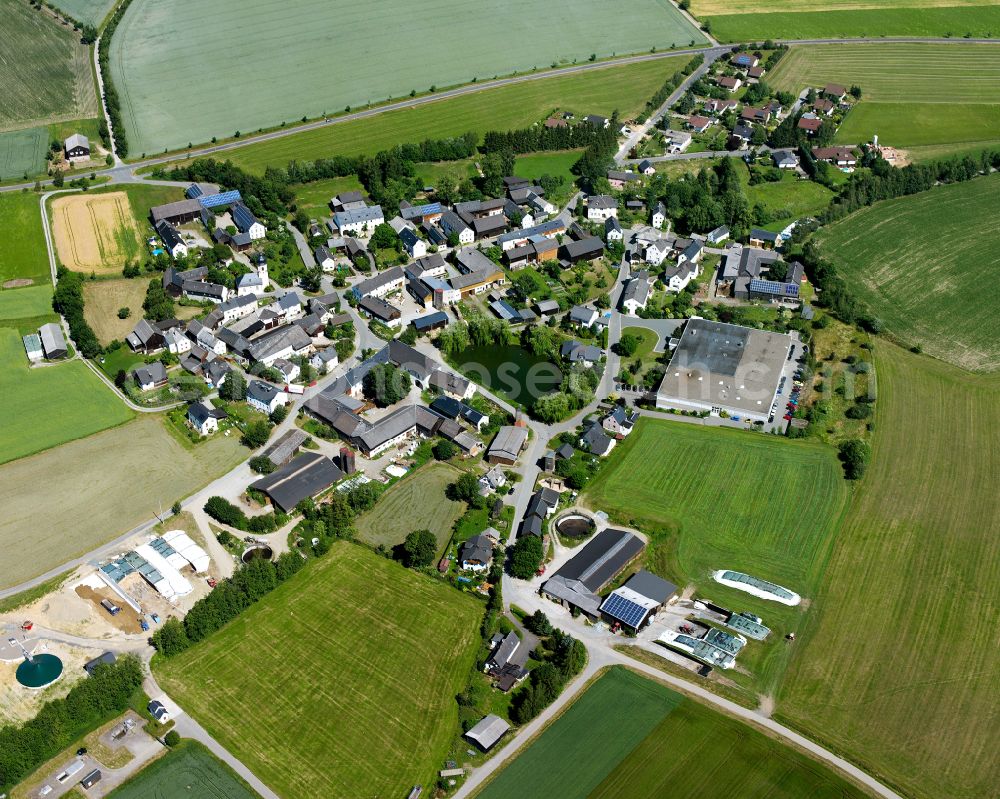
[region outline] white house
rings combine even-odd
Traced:
[[[275,309],[281,314],[286,321],[294,320],[304,315],[302,301],[295,291],[287,293],[280,298],[275,305]]]
[[[247,404],[263,413],[270,414],[278,407],[287,404],[288,397],[284,391],[273,385],[255,379],[250,381],[247,389],[246,400]]]
[[[684,131],[678,131],[670,130],[665,132],[665,137],[667,141],[667,148],[669,153],[677,153],[685,151],[690,145],[692,141],[692,137],[691,133]]]
[[[235,225],[240,232],[247,234],[252,241],[260,240],[266,237],[266,228],[242,202],[237,202],[232,207],[232,217]]]
[[[177,355],[190,351],[192,344],[191,340],[178,328],[172,328],[164,333],[164,341],[169,352]]]
[[[622,242],[624,237],[622,228],[617,218],[615,217],[610,217],[605,220],[605,237],[607,242]]]
[[[467,224],[456,212],[448,210],[444,212],[440,218],[438,223],[442,230],[446,236],[457,235],[460,245],[468,245],[473,243],[475,239],[475,233],[472,227]]]
[[[188,406],[187,417],[193,428],[203,437],[218,431],[218,421],[215,414],[215,409],[209,404],[207,400],[194,403]]]
[[[314,252],[314,256],[317,263],[324,272],[332,272],[336,270],[336,262],[330,250],[325,246],[318,246]]]
[[[188,253],[188,249],[186,245],[183,241],[179,232],[171,223],[162,219],[157,222],[155,229],[163,244],[164,249],[174,258],[185,257]]]
[[[649,297],[650,287],[648,276],[648,272],[641,271],[625,283],[621,300],[621,306],[627,314],[636,315],[639,310],[645,308]]]
[[[232,322],[245,317],[253,313],[258,308],[258,299],[256,295],[245,295],[241,297],[238,296],[221,303],[216,310],[222,313],[222,324],[226,325]]]
[[[310,365],[321,375],[325,375],[339,364],[339,360],[335,346],[329,346],[313,354],[310,360]]]
[[[241,297],[253,295],[260,296],[264,294],[264,283],[256,272],[249,272],[239,277],[236,282],[237,296]]]
[[[647,243],[643,255],[644,260],[648,263],[657,266],[661,264],[672,250],[672,246],[668,241],[661,239],[657,239]]]
[[[638,411],[634,411],[631,415],[621,406],[616,406],[614,410],[602,420],[602,427],[608,432],[620,438],[627,436],[632,430],[639,417]]]
[[[385,221],[381,206],[376,205],[335,213],[333,217],[333,223],[342,236],[352,235],[364,238],[369,237],[377,226]]]
[[[274,361],[273,366],[282,376],[287,383],[294,382],[297,377],[301,374],[301,368],[295,363],[283,358],[279,358]]]
[[[425,241],[417,236],[411,228],[408,227],[403,229],[399,236],[407,253],[414,259],[421,258],[427,255],[427,245]]]
[[[611,217],[617,217],[618,209],[618,201],[613,197],[606,195],[595,195],[588,198],[587,203],[587,218],[591,221],[604,221]]]
[[[656,207],[653,212],[651,221],[653,228],[662,229],[666,222],[666,210],[664,205],[662,202],[658,202]]]

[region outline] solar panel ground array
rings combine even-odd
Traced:
[[[803,88],[834,82],[847,86],[856,84],[863,89],[863,101],[849,113],[837,136],[837,142],[852,144],[867,140],[877,133],[882,143],[905,148],[935,145],[953,145],[956,150],[973,143],[987,144],[1000,142],[1000,45],[880,43],[862,44],[811,45],[792,48],[767,79],[771,85],[797,93]],[[939,147],[934,152],[935,157],[943,154]]]
[[[210,4],[194,0],[170,0],[158,3],[134,3],[127,11],[112,41],[111,62],[132,153],[152,152],[265,127],[397,97],[418,91],[521,71],[547,68],[553,63],[585,62],[592,53],[601,57],[705,42],[703,35],[667,0],[624,0],[611,8],[598,0],[554,0],[543,5],[527,0],[496,4],[471,4],[453,0],[389,1],[373,5],[329,0],[306,0],[292,4],[276,4],[267,0],[223,0]]]

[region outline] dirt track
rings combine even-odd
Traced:
[[[77,271],[111,273],[120,271],[124,263],[139,247],[139,228],[133,215],[127,194],[121,191],[97,195],[74,195],[58,197],[52,201],[53,236],[60,261],[68,268]]]

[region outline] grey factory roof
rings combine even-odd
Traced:
[[[570,560],[557,571],[556,575],[566,580],[579,580],[588,590],[596,593],[641,552],[644,546],[643,541],[633,534],[623,530],[612,528],[607,528],[596,535]]]

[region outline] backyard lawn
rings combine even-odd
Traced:
[[[704,43],[704,36],[667,0],[622,0],[609,15],[601,4],[554,0],[542,6],[527,0],[475,6],[450,0],[417,11],[402,0],[390,0],[367,6],[309,0],[280,5],[219,0],[209,6],[197,0],[171,0],[158,3],[137,3],[126,11],[111,42],[110,57],[113,80],[122,98],[123,123],[133,154],[156,152],[277,125],[341,112],[347,106],[357,107],[514,72],[527,72],[597,58]],[[160,97],[164,71],[182,86],[213,76],[211,91],[187,93],[184,115],[177,115]],[[334,64],[351,65],[349,80],[317,80]],[[253,92],[241,91],[247,69],[262,77]],[[460,133],[476,125],[471,119]]]
[[[440,582],[414,572],[353,543],[339,542],[324,556],[287,581],[213,636],[172,659],[153,662],[159,684],[264,782],[282,796],[348,797],[403,796],[416,784],[433,784],[458,728],[458,706],[454,696],[465,686],[478,646],[477,626],[484,608],[480,602]],[[247,680],[247,663],[253,663],[253,680]]]
[[[382,545],[391,548],[402,543],[411,531],[429,528],[437,538],[439,551],[443,550],[451,537],[452,527],[464,510],[464,503],[445,499],[445,488],[462,473],[457,469],[444,463],[431,463],[405,476],[391,487],[373,508],[355,522],[358,537],[374,545]]]
[[[930,799],[944,796],[971,799],[993,795],[1000,780],[1000,762],[995,753],[996,687],[1000,672],[996,636],[1000,589],[1000,506],[995,477],[1000,473],[1000,382],[996,375],[978,376],[877,340],[875,353],[879,395],[875,418],[872,462],[855,495],[826,567],[822,585],[777,700],[777,716],[812,738],[845,755],[909,796]]]
[[[305,160],[341,155],[370,154],[403,143],[460,135],[472,130],[481,134],[492,129],[510,129],[533,125],[556,108],[580,114],[596,113],[610,116],[616,108],[624,119],[637,114],[665,80],[691,60],[686,56],[676,56],[628,65],[610,65],[591,72],[538,79],[432,102],[414,108],[385,112],[372,117],[340,123],[237,149],[225,154],[235,164],[260,175],[268,165],[284,166],[291,160]]]
[[[907,346],[920,345],[927,353],[968,369],[988,371],[1000,369],[1000,330],[994,294],[983,289],[983,267],[995,257],[995,243],[990,236],[969,235],[970,230],[989,230],[1000,212],[1000,175],[994,174],[965,182],[936,187],[918,194],[882,202],[863,209],[823,229],[818,237],[824,254],[837,264],[843,276],[875,315],[881,318],[888,332]]]

